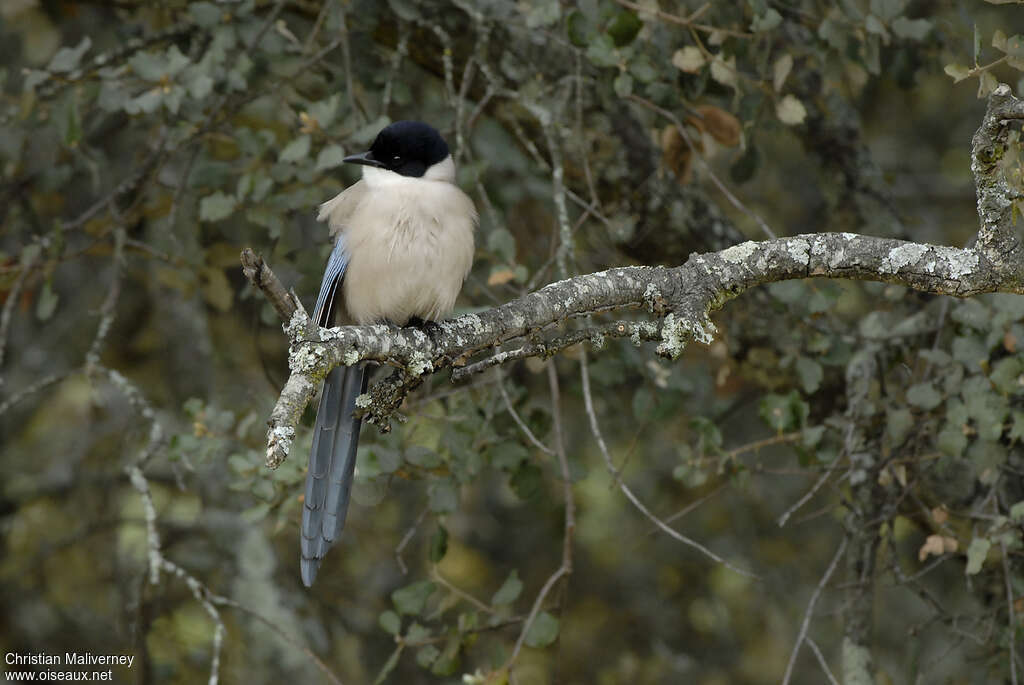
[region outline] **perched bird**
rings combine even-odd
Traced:
[[[367,152],[347,157],[343,161],[363,165],[362,179],[320,206],[318,220],[327,222],[336,242],[326,267],[313,316],[318,326],[331,327],[336,321],[360,325],[384,322],[404,326],[411,321],[432,322],[450,313],[472,262],[477,214],[472,200],[455,185],[455,167],[447,144],[435,128],[418,121],[398,121],[381,130]],[[301,573],[304,584],[311,587],[323,558],[344,527],[353,476],[361,421],[353,416],[356,397],[367,390],[366,364],[334,368],[324,381],[314,429],[302,520]]]

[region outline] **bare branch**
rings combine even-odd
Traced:
[[[830,563],[811,596],[806,609],[797,639],[791,652],[790,657],[782,682],[785,685],[789,683],[799,649],[807,637],[807,632],[814,608],[823,590],[837,567],[845,551],[849,539],[844,535],[839,546]],[[820,653],[815,650],[819,657]]]

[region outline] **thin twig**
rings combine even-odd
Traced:
[[[563,493],[565,501],[565,513],[562,558],[560,566],[551,574],[536,597],[511,654],[504,667],[510,669],[518,657],[530,628],[540,611],[544,600],[556,583],[562,578],[572,574],[572,544],[575,528],[575,507],[570,474],[563,437],[563,429],[560,408],[560,393],[556,367],[552,362],[548,367],[549,386],[552,400],[552,413],[554,428],[555,449],[558,456],[563,484]]]
[[[14,308],[20,297],[21,291],[29,274],[42,253],[44,245],[40,243],[34,243],[30,252],[27,247],[24,252],[20,270],[8,293],[0,318],[0,388],[2,388],[5,377],[2,371],[7,341]]]
[[[760,578],[756,574],[739,568],[727,561],[696,541],[679,533],[653,514],[635,495],[622,479],[614,464],[600,429],[594,409],[591,392],[586,350],[582,348],[580,353],[581,365],[581,375],[585,407],[590,423],[590,427],[603,458],[607,469],[615,482],[626,497],[639,511],[660,529],[673,538],[699,551],[716,562],[743,576],[754,578]]]
[[[1008,615],[1008,630],[1011,685],[1018,685],[1016,643],[1017,623],[1015,613],[1007,546],[1004,537],[1000,541]]]
[[[838,548],[825,572],[811,596],[806,609],[797,639],[791,652],[788,664],[781,685],[787,685],[790,680],[798,652],[806,637],[813,610],[820,596],[836,568],[846,549],[848,538],[844,535]]]
[[[840,685],[838,680],[829,667],[820,649],[815,641],[810,637],[806,637],[805,641],[814,654],[826,676],[827,676],[831,685]]]
[[[429,508],[425,508],[406,532],[401,540],[395,549],[395,558],[403,575],[407,575],[408,570],[401,555],[404,549],[413,538],[417,530],[427,515]]]
[[[498,378],[497,385],[504,402],[506,409],[523,432],[530,441],[534,445],[543,452],[551,456],[555,455],[554,451],[539,440],[519,415],[512,404],[511,399],[504,385],[500,370],[497,373]]]
[[[269,628],[283,640],[303,653],[313,662],[334,685],[342,685],[341,681],[325,662],[318,657],[314,652],[287,633],[282,630],[272,621],[256,611],[241,604],[233,599],[218,595],[210,595],[209,599],[213,604],[230,607],[242,612],[256,619]]]
[[[808,502],[817,492],[831,476],[838,465],[842,460],[842,454],[839,454],[832,462],[827,469],[801,498],[784,512],[777,520],[779,527],[784,527],[791,516]]]
[[[452,584],[440,574],[435,563],[431,568],[430,573],[431,577],[456,596],[468,602],[480,610],[488,614],[495,614],[495,610],[487,604],[465,591]]]

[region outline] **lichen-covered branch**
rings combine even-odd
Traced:
[[[299,417],[325,374],[334,367],[370,360],[401,367],[407,376],[420,377],[508,341],[541,334],[549,327],[577,317],[618,309],[642,307],[662,322],[648,324],[660,334],[656,353],[675,360],[691,339],[708,344],[716,330],[708,315],[748,288],[782,280],[811,277],[845,278],[896,283],[926,292],[964,297],[987,292],[1024,293],[1020,265],[1008,259],[996,264],[987,257],[982,243],[972,250],[842,233],[821,233],[760,242],[747,242],[722,251],[693,256],[679,267],[624,267],[562,280],[500,307],[451,319],[428,333],[416,328],[398,328],[382,325],[320,329],[311,337],[305,311],[297,310],[285,328],[292,342],[289,360],[291,375],[270,418],[267,463],[274,468],[286,457]],[[533,342],[532,354],[508,354],[508,359],[545,355],[551,346]],[[365,408],[382,426],[388,417],[374,413],[372,404]],[[401,400],[386,403],[397,408]]]
[[[990,95],[988,110],[972,142],[972,170],[974,174],[977,192],[977,208],[980,221],[979,241],[986,256],[995,264],[1015,264],[1021,261],[1021,243],[1015,229],[1016,202],[1022,198],[1010,186],[1003,172],[1001,162],[1005,154],[1009,129],[1012,123],[1024,121],[1024,102],[1012,96],[1009,86],[1002,84]],[[1017,269],[1017,279],[1024,279],[1024,273]]]

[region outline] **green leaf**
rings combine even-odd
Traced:
[[[341,100],[339,94],[334,94],[324,100],[312,103],[308,107],[308,114],[315,120],[321,129],[326,129],[333,123],[336,118],[339,108]]]
[[[441,456],[429,448],[417,445],[409,447],[404,454],[404,458],[407,462],[425,469],[433,469],[439,467],[443,462]]]
[[[620,59],[615,47],[613,39],[607,34],[598,34],[587,48],[585,54],[588,59],[598,67],[608,67],[617,66]]]
[[[87,35],[75,48],[63,47],[56,53],[50,61],[47,67],[47,71],[58,73],[70,72],[77,67],[81,59],[91,46],[91,39]]]
[[[575,10],[569,16],[566,24],[567,34],[571,43],[578,48],[586,47],[594,35],[594,28],[587,18],[582,12]]]
[[[911,19],[901,16],[894,20],[891,25],[894,34],[898,37],[916,41],[921,41],[929,34],[932,28],[932,22],[926,19]]]
[[[1009,512],[1009,516],[1011,520],[1018,523],[1024,520],[1024,499],[1012,505]]]
[[[201,99],[205,98],[212,92],[214,84],[214,79],[199,68],[195,68],[189,70],[183,80],[190,96],[195,99]]]
[[[401,620],[398,614],[390,610],[386,610],[379,615],[378,619],[378,623],[383,630],[392,635],[396,635],[400,632],[401,626]]]
[[[639,55],[631,61],[629,65],[629,71],[637,80],[643,83],[651,83],[658,79],[659,75],[651,61],[644,55]]]
[[[907,391],[906,396],[907,402],[914,406],[927,410],[933,409],[941,403],[943,398],[930,381],[911,386]]]
[[[825,425],[817,425],[804,428],[801,437],[801,446],[808,448],[812,448],[818,444],[825,433],[826,427]]]
[[[559,620],[546,611],[543,611],[538,614],[526,633],[525,644],[532,648],[543,648],[553,643],[558,636],[559,628]]]
[[[197,25],[203,28],[209,28],[220,23],[223,16],[223,11],[211,2],[193,2],[188,5],[189,12]]]
[[[515,263],[516,242],[514,237],[511,232],[503,228],[498,228],[491,231],[487,238],[487,246],[489,250],[495,253],[504,261],[508,263]]]
[[[891,441],[891,445],[896,446],[903,443],[910,431],[914,423],[913,416],[909,409],[903,408],[889,410],[887,413],[887,431]]]
[[[456,510],[458,503],[458,491],[453,480],[449,478],[434,480],[428,489],[429,509],[435,513],[449,513]]]
[[[489,447],[487,452],[491,465],[495,468],[507,471],[512,471],[518,468],[529,456],[528,450],[520,443],[509,440],[505,440]]]
[[[318,171],[334,168],[341,165],[345,156],[344,150],[338,145],[333,144],[325,147],[321,150],[317,158],[315,169]]]
[[[77,98],[72,97],[69,100],[62,133],[63,142],[69,147],[73,147],[77,145],[82,137],[82,129],[78,107]]]
[[[294,163],[305,159],[308,155],[310,150],[311,140],[309,135],[302,135],[289,143],[280,153],[278,161],[284,163]]]
[[[772,30],[781,24],[782,20],[781,14],[773,8],[768,8],[765,13],[755,16],[750,27],[753,32],[764,32]]]
[[[823,376],[823,369],[819,363],[807,357],[801,356],[796,359],[795,369],[805,393],[809,395],[814,393],[819,389]]]
[[[795,430],[803,426],[809,413],[809,405],[801,399],[796,390],[786,395],[769,394],[762,398],[759,407],[759,412],[763,420],[774,430],[779,433]]]
[[[132,58],[128,60],[128,64],[136,75],[144,80],[152,82],[160,81],[163,76],[167,73],[167,62],[163,55],[160,55],[149,52],[142,51],[136,53]]]
[[[976,375],[967,379],[962,386],[962,394],[966,411],[969,418],[973,420],[980,438],[984,440],[995,441],[1000,438],[1005,420],[1009,412],[1009,407],[1005,398],[992,390],[988,379],[980,375]]]
[[[753,145],[749,145],[744,153],[730,168],[730,178],[737,183],[744,183],[752,178],[760,165],[760,157],[759,148]]]
[[[446,529],[443,525],[438,524],[437,528],[430,541],[429,552],[429,558],[432,563],[438,563],[445,557],[448,547],[448,533]]]
[[[35,313],[37,318],[42,321],[46,321],[52,316],[56,309],[59,299],[58,294],[53,290],[51,281],[47,280],[40,291],[36,303]]]
[[[906,6],[907,0],[871,0],[870,5],[870,11],[879,17],[885,22],[889,22],[901,14]]]
[[[406,641],[415,644],[430,639],[432,636],[431,630],[414,621],[410,626],[405,636]]]
[[[1007,38],[1005,51],[1007,55],[1017,58],[1024,58],[1024,35],[1020,34],[1016,34]]]
[[[865,24],[865,29],[870,33],[881,36],[887,36],[888,33],[883,23],[874,14],[870,14],[866,17]]]
[[[622,72],[613,80],[613,88],[616,94],[620,97],[625,97],[631,94],[633,89],[633,80],[631,75],[626,72]]]
[[[991,547],[991,542],[985,538],[976,537],[971,542],[967,550],[967,563],[965,571],[966,575],[973,575],[979,573]]]
[[[429,668],[437,659],[442,652],[434,645],[427,645],[417,650],[416,656],[416,664],[423,668]]]
[[[526,24],[528,28],[533,29],[552,25],[560,19],[561,13],[561,9],[558,0],[533,0],[532,4],[526,16]]]
[[[963,80],[969,77],[971,69],[964,65],[951,63],[944,66],[944,72],[948,75],[953,78],[955,83]]]
[[[517,599],[521,592],[523,587],[523,583],[518,576],[517,570],[513,569],[500,588],[497,590],[492,598],[492,604],[497,605],[510,605]]]
[[[231,215],[236,206],[236,200],[234,196],[219,191],[207,196],[200,201],[199,216],[200,220],[204,221],[213,222],[219,221]]]
[[[606,29],[608,34],[612,39],[616,47],[622,47],[632,43],[642,28],[643,24],[634,12],[626,10],[620,10]]]
[[[392,602],[399,613],[406,615],[419,615],[423,610],[427,601],[435,589],[434,582],[427,580],[422,580],[394,591],[391,596]]]
[[[994,363],[989,378],[999,391],[1008,394],[1019,394],[1024,391],[1024,385],[1022,375],[1024,371],[1024,363],[1019,356],[1002,358]]]
[[[963,424],[950,421],[945,424],[936,437],[936,445],[943,454],[958,458],[962,456],[968,442],[967,437],[964,432]]]
[[[153,88],[144,92],[138,96],[125,102],[124,107],[124,111],[129,114],[152,113],[159,107],[162,101],[162,93],[160,88]]]

